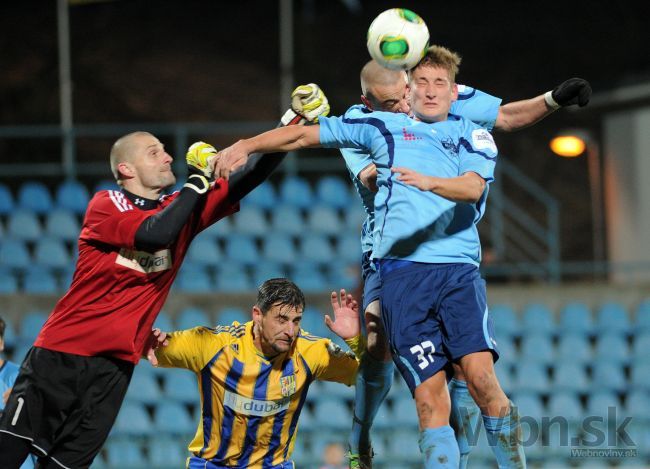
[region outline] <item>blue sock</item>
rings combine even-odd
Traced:
[[[391,387],[393,379],[393,361],[383,362],[375,359],[367,352],[362,356],[356,380],[353,423],[349,439],[350,452],[354,454],[366,454],[370,449],[370,430],[376,414]]]
[[[526,468],[526,458],[523,450],[519,415],[516,407],[510,402],[510,413],[502,418],[483,415],[483,420],[486,431],[488,442],[497,460],[497,464],[500,469],[505,468]]]
[[[465,381],[452,379],[448,385],[451,399],[450,425],[454,429],[460,452],[460,469],[466,469],[469,455],[473,447],[477,445],[480,429],[480,410],[470,394]]]
[[[451,468],[456,469],[459,465],[459,452],[458,445],[455,438],[454,430],[449,426],[444,426],[437,428],[427,428],[420,432],[419,445],[421,451],[424,457],[424,469],[437,468]]]

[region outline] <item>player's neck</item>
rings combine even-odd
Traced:
[[[130,193],[136,196],[151,200],[158,200],[162,194],[163,188],[148,188],[141,185],[129,184],[124,184],[124,189]]]
[[[267,351],[262,341],[261,333],[260,333],[256,324],[253,324],[252,331],[253,343],[259,355],[263,357],[269,361],[277,356],[281,353],[277,352],[270,347],[269,346]]]

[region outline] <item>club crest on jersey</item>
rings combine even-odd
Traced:
[[[146,274],[172,269],[171,251],[168,249],[160,250],[153,253],[131,250],[123,248],[118,254],[115,263]]]
[[[296,390],[296,379],[294,375],[287,376],[283,376],[280,378],[281,394],[282,396],[287,397],[291,396],[291,395],[295,394]]]
[[[449,137],[446,138],[440,141],[444,149],[453,157],[458,157],[459,155],[459,146],[453,142],[455,141]]]

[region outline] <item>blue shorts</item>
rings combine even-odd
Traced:
[[[228,469],[232,466],[225,466],[219,465],[211,461],[195,456],[191,456],[188,461],[187,468],[190,469]],[[295,464],[290,460],[277,465],[271,466],[265,466],[269,469],[295,469]]]
[[[364,284],[363,289],[362,316],[368,305],[380,298],[380,282],[379,273],[371,258],[371,252],[364,252],[362,255],[361,271]],[[365,320],[361,322],[365,324]]]
[[[498,357],[491,318],[488,313],[485,281],[481,278],[477,267],[471,264],[460,263],[446,264],[430,264],[400,261],[383,260],[380,267],[382,285],[380,298],[382,317],[395,363],[408,385],[412,393],[419,384],[467,354],[488,350],[492,351],[495,362]]]

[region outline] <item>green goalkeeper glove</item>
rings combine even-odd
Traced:
[[[306,121],[312,123],[318,123],[319,116],[328,116],[330,109],[328,99],[318,85],[311,83],[312,84],[298,86],[292,93],[292,102],[291,107],[282,118],[283,126],[303,123]]]
[[[213,173],[213,163],[217,155],[217,150],[211,145],[205,142],[199,141],[190,146],[186,155],[186,160],[188,167],[190,173],[202,175],[211,180]]]

